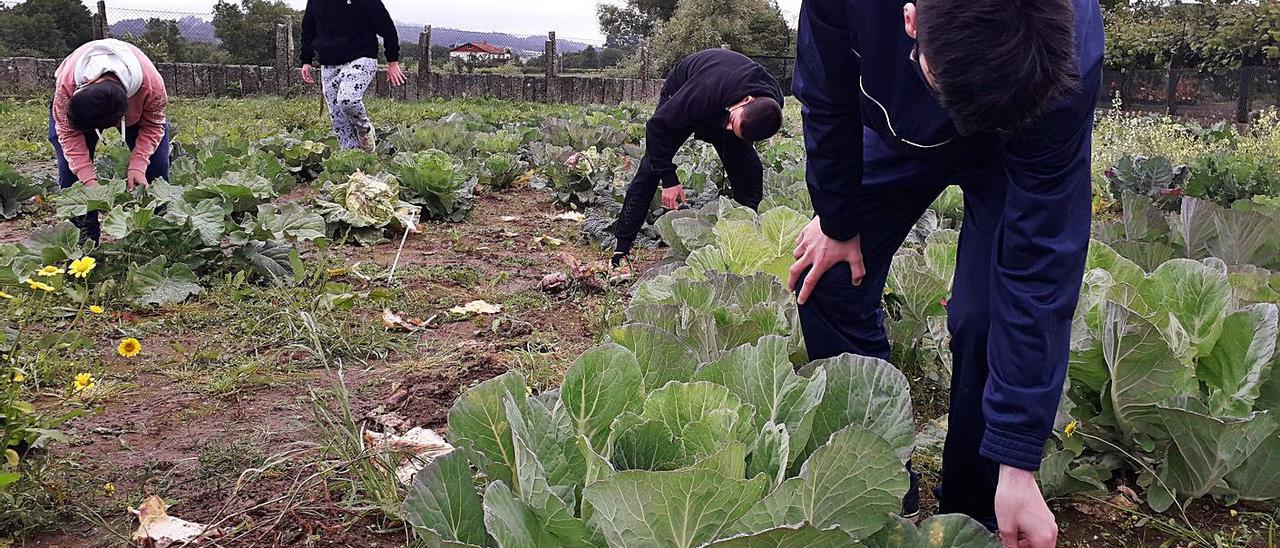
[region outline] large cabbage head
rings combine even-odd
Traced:
[[[373,226],[384,226],[390,222],[395,215],[398,202],[399,182],[394,175],[387,173],[371,175],[358,171],[351,175],[345,184],[335,185],[331,191],[331,200],[346,209],[349,214],[349,223],[356,227]]]

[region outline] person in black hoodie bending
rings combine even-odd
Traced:
[[[658,184],[662,185],[662,206],[673,210],[686,201],[685,192],[678,178],[673,160],[678,149],[692,136],[713,145],[722,160],[736,201],[755,210],[763,195],[763,167],[752,143],[767,139],[778,132],[782,123],[782,92],[774,78],[760,65],[744,55],[725,49],[710,49],[693,54],[678,62],[667,76],[659,98],[657,110],[646,124],[646,152],[627,191],[616,229],[617,242],[612,262],[616,267],[629,254],[637,233],[644,222]]]
[[[374,151],[374,132],[363,102],[363,96],[376,74],[378,66],[378,35],[382,38],[388,64],[388,80],[392,86],[402,85],[407,80],[399,64],[399,41],[396,26],[381,0],[308,0],[304,13],[300,53],[303,81],[308,84],[316,83],[312,75],[312,61],[320,62],[323,92],[330,112],[334,131],[343,149],[359,148],[370,152]]]

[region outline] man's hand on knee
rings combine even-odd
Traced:
[[[1003,548],[1051,548],[1056,545],[1058,530],[1054,516],[1046,504],[1032,472],[1001,464],[994,506]]]
[[[788,289],[794,293],[798,279],[808,270],[798,296],[798,304],[805,304],[824,274],[834,265],[844,262],[849,264],[852,274],[851,284],[855,286],[860,285],[865,274],[861,250],[860,235],[844,242],[829,238],[822,231],[819,220],[816,216],[802,231],[797,238],[794,256],[797,260],[789,270]]]

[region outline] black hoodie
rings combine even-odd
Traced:
[[[302,64],[312,64],[313,59],[324,65],[341,65],[360,58],[378,59],[378,36],[382,36],[387,62],[399,62],[400,50],[397,29],[382,0],[308,0],[304,15],[299,58]]]
[[[772,98],[782,106],[783,98],[781,90],[775,79],[760,65],[745,55],[726,49],[709,49],[688,56],[675,65],[667,76],[657,110],[646,125],[646,146],[652,170],[666,189],[679,184],[673,159],[677,151],[690,136],[711,143],[717,143],[729,138],[739,138],[731,131],[726,129],[728,108],[748,96]]]

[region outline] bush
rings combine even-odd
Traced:
[[[1194,160],[1191,165],[1191,175],[1187,185],[1187,194],[1207,199],[1227,208],[1236,201],[1247,200],[1259,195],[1274,196],[1280,194],[1280,159],[1236,152],[1226,152],[1211,155]]]

